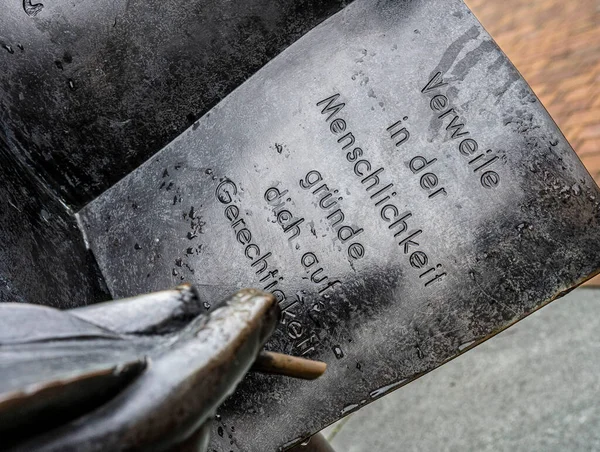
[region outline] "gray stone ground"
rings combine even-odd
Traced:
[[[527,452],[600,451],[600,290],[582,288],[577,290],[537,312],[516,325],[444,366],[353,414],[324,431],[337,452],[430,451],[494,451]]]

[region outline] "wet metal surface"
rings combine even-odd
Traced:
[[[344,0],[280,0],[273,2],[249,0],[241,7],[235,2],[224,0],[109,0],[87,1],[50,0],[44,1],[15,0],[3,3],[0,13],[0,66],[4,69],[0,78],[0,122],[14,159],[30,169],[69,205],[80,208],[127,174],[186,129],[192,123],[257,70],[303,34],[346,4]]]
[[[17,302],[38,303],[64,308],[84,305],[94,301],[110,299],[110,295],[104,284],[102,276],[91,253],[87,250],[73,213],[30,173],[13,160],[13,156],[4,150],[0,128],[0,219],[0,302]]]
[[[252,286],[272,292],[278,298],[284,316],[268,348],[328,362],[328,373],[316,382],[284,381],[268,376],[250,375],[221,410],[210,447],[220,451],[274,450],[296,444],[335,420],[440,365],[526,315],[593,274],[600,265],[598,188],[533,93],[460,0],[423,2],[361,1],[354,3],[290,47],[154,157],[79,212],[79,218],[112,294],[118,298],[191,280],[205,300],[218,299],[240,287]]]
[[[86,247],[68,206],[77,211],[184,131],[195,120],[295,40],[348,3],[343,0],[248,0],[242,6],[227,0],[98,0],[94,1],[40,0],[3,1],[0,8],[0,177],[2,184],[0,188],[0,239],[0,300],[40,303],[63,308],[109,299],[100,274]]]

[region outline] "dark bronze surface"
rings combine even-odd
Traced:
[[[326,361],[329,371],[314,383],[251,374],[221,410],[211,446],[216,451],[270,451],[296,445],[328,424],[448,361],[564,293],[596,272],[600,264],[599,190],[530,88],[461,1],[357,1],[301,38],[159,153],[82,210],[79,217],[112,294],[122,296],[189,280],[198,286],[202,299],[215,299],[239,286],[254,286],[274,293],[283,311],[280,327],[269,344],[270,349]]]
[[[274,296],[253,290],[243,290],[230,297],[209,315],[188,315],[192,311],[199,311],[201,303],[191,286],[183,286],[176,289],[80,309],[62,311],[42,306],[13,303],[0,303],[0,430],[2,450],[67,452],[137,450],[176,450],[182,442],[187,447],[200,444],[209,431],[202,427],[211,423],[215,410],[230,393],[248,370],[277,323],[279,311]],[[128,320],[131,328],[123,327]]]
[[[212,450],[267,451],[297,445],[326,425],[462,353],[579,284],[600,268],[598,189],[531,90],[460,0],[402,1],[361,0],[314,29],[197,121],[205,112],[283,48],[345,3],[340,1],[263,3],[201,2],[110,1],[70,3],[61,1],[36,3],[7,2],[0,17],[0,111],[1,201],[0,299],[70,307],[113,296],[130,296],[188,281],[197,284],[207,312],[211,302],[247,285],[273,292],[284,312],[269,349],[327,361],[328,373],[315,383],[251,374],[223,408],[213,431]],[[127,324],[107,312],[105,319],[125,334],[147,330],[144,322]],[[178,323],[154,311],[151,332],[171,331]],[[97,196],[174,138],[162,151],[88,205]]]
[[[52,0],[29,1],[16,0],[2,2],[0,13],[0,206],[0,301],[21,301],[65,308],[110,298],[93,258],[86,248],[70,209],[77,210],[115,183],[185,130],[193,122],[292,42],[345,5],[347,0],[248,0],[243,5],[227,0],[107,0],[85,1]]]
[[[52,0],[36,2],[34,14],[26,1],[3,2],[0,18],[0,65],[3,69],[0,81],[0,121],[4,138],[13,158],[32,171],[73,208],[79,208],[104,191],[173,139],[253,73],[306,32],[349,2],[344,0],[275,0],[246,0],[243,5],[225,0],[110,0],[82,1]]]

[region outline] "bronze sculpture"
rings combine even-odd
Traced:
[[[273,296],[251,290],[238,292],[209,315],[198,315],[203,309],[195,291],[188,285],[173,290],[66,311],[41,306],[5,303],[0,305],[0,422],[3,450],[91,451],[96,450],[181,450],[184,445],[192,450],[204,450],[215,410],[252,365],[277,323],[279,310]]]
[[[0,150],[9,157],[5,171],[14,183],[1,188],[6,209],[2,230],[22,245],[2,250],[3,300],[37,302],[46,301],[25,283],[41,274],[51,291],[47,302],[63,308],[109,296],[126,297],[191,280],[204,300],[220,299],[243,287],[253,286],[272,293],[283,313],[268,347],[272,350],[321,359],[330,365],[328,375],[313,384],[258,375],[249,376],[222,408],[213,428],[212,450],[278,450],[295,446],[326,425],[422,375],[481,342],[578,285],[599,270],[599,190],[530,88],[461,1],[404,2],[359,0],[310,31],[200,119],[191,113],[189,129],[182,128],[180,110],[174,113],[174,129],[147,143],[141,131],[127,138],[140,145],[140,157],[132,158],[118,174],[98,175],[93,185],[75,180],[58,186],[44,183],[51,175],[36,172],[44,155],[54,163],[62,161],[55,141],[62,133],[44,134],[46,119],[36,124],[29,107],[19,110],[20,94],[4,86]],[[23,61],[8,68],[24,80],[24,96],[57,94],[68,110],[86,104],[79,96],[119,74],[109,62],[81,58],[78,63],[80,79],[55,86],[58,75],[51,76],[49,92],[23,75]],[[139,83],[125,91],[124,108],[134,121],[171,112],[179,103],[150,102],[138,118],[134,110],[144,91]],[[86,110],[82,117],[98,137],[116,127],[121,137],[131,124],[127,115],[98,115]],[[205,82],[183,76],[176,65],[175,76],[189,94]],[[64,134],[70,146],[86,137],[70,126]],[[31,259],[41,268],[38,273],[11,271],[10,262],[22,270]],[[112,152],[120,147],[113,142],[106,156],[110,167],[121,164]],[[139,33],[145,14],[135,23],[129,10],[123,15]],[[40,267],[36,245],[54,264]],[[69,155],[64,168],[57,179],[71,178]],[[149,48],[140,45],[142,55],[164,55]],[[60,55],[59,64],[65,69],[73,56]],[[147,73],[133,66],[132,74],[144,80]],[[23,260],[18,251],[29,248],[32,258]],[[65,251],[65,243],[75,243],[76,254]],[[2,58],[26,58],[16,51]],[[33,183],[19,188],[25,174]],[[135,165],[167,145],[135,170]],[[38,64],[49,65],[43,51]],[[38,28],[34,39],[46,41]],[[77,211],[62,208],[65,200]],[[135,12],[144,5],[133,1]],[[31,20],[42,20],[43,10]]]

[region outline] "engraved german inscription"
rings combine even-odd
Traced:
[[[501,158],[489,148],[485,151],[480,151],[479,143],[474,139],[469,137],[470,133],[466,128],[465,122],[455,107],[451,107],[450,99],[440,91],[449,84],[443,80],[443,74],[440,72],[436,72],[421,90],[422,93],[431,96],[429,106],[439,120],[442,120],[446,130],[450,135],[450,139],[458,141],[457,151],[464,157],[467,164],[474,174],[478,176],[481,186],[488,189],[494,188],[498,186],[500,182],[500,175],[495,171],[490,168],[495,167]]]
[[[393,200],[399,195],[394,183],[384,178],[385,168],[381,167],[375,168],[363,149],[357,143],[356,137],[349,129],[347,120],[341,117],[341,112],[347,104],[340,101],[340,94],[336,93],[316,103],[328,126],[329,131],[334,137],[340,151],[344,153],[345,159],[351,166],[353,173],[362,185],[367,196],[367,201],[376,209],[379,218],[387,227],[411,267],[418,270],[418,277],[426,288],[437,281],[441,281],[448,275],[440,263],[432,265],[430,257],[424,250],[419,240],[424,229],[415,224],[413,212],[409,210],[405,211],[397,207]],[[423,178],[427,173],[423,173],[422,177],[421,186],[424,190],[431,191],[429,197],[434,197],[435,193],[447,195],[443,187],[438,187],[439,182],[436,176],[432,173]],[[419,165],[419,160],[415,160],[413,165],[415,174],[425,170],[428,166],[426,160]],[[319,175],[309,173],[312,181],[310,188],[319,182]],[[337,120],[342,120],[337,122],[335,128],[332,124]],[[304,180],[305,186],[309,185],[308,180]],[[429,161],[429,166],[435,162]]]
[[[313,311],[320,312],[326,308],[325,299],[329,298],[329,292],[337,286],[342,284],[340,280],[330,278],[327,274],[318,257],[315,252],[307,252],[302,255],[301,259],[301,263],[309,277],[310,281],[316,285],[319,298],[315,303],[312,308]]]
[[[229,179],[224,179],[218,185],[215,191],[215,197],[222,204],[226,206],[223,213],[229,223],[238,243],[244,247],[244,256],[250,261],[249,265],[256,275],[261,285],[262,290],[271,292],[276,298],[282,311],[280,323],[285,327],[286,334],[293,340],[294,347],[300,355],[305,355],[315,350],[318,340],[317,336],[313,334],[305,337],[308,333],[306,328],[300,320],[298,309],[302,308],[297,299],[290,301],[280,283],[284,278],[279,269],[272,262],[272,252],[267,251],[258,244],[246,222],[241,210],[235,203],[234,198],[238,193],[237,185]],[[295,227],[300,234],[299,224],[291,214],[281,214],[286,209],[279,209],[278,221],[285,233],[291,234],[290,241],[296,231]],[[280,198],[275,196],[276,191],[269,189],[265,195],[266,200],[268,196],[273,202]],[[296,222],[296,227],[292,224]]]
[[[408,166],[412,173],[419,176],[419,181],[420,187],[428,193],[428,198],[433,198],[439,195],[447,195],[446,189],[443,186],[438,188],[439,182],[438,176],[429,170],[432,165],[438,161],[435,157],[429,160],[422,156],[416,156],[409,161]]]
[[[419,184],[421,188],[427,192],[429,199],[442,195],[447,196],[446,189],[440,185],[440,181],[438,177],[429,167],[437,161],[436,157],[428,161],[424,156],[416,156],[410,160],[407,164],[412,173],[419,176]],[[397,121],[386,129],[390,134],[390,138],[395,142],[395,146],[398,147],[408,141],[410,134],[406,127],[403,127],[403,122],[409,118],[405,116],[402,120]]]
[[[362,258],[365,253],[365,248],[361,243],[355,240],[364,230],[347,222],[346,214],[337,203],[343,199],[338,196],[339,190],[331,188],[323,183],[323,178],[320,172],[316,170],[310,170],[299,182],[300,187],[306,190],[310,190],[319,199],[318,204],[319,208],[328,213],[326,218],[335,232],[338,239],[347,246],[348,257],[352,260],[356,260]]]
[[[279,191],[278,187],[269,187],[264,194],[264,198],[267,203],[272,206],[277,222],[282,228],[284,233],[288,236],[288,240],[291,241],[296,238],[301,234],[300,225],[304,222],[304,218],[294,216],[286,205],[286,197],[288,190]],[[288,202],[291,198],[287,198]]]
[[[396,141],[394,146],[398,147],[408,141],[410,137],[410,133],[406,127],[403,127],[402,123],[408,119],[408,117],[404,117],[403,119],[396,122],[390,126],[386,129],[390,134],[390,138]]]

